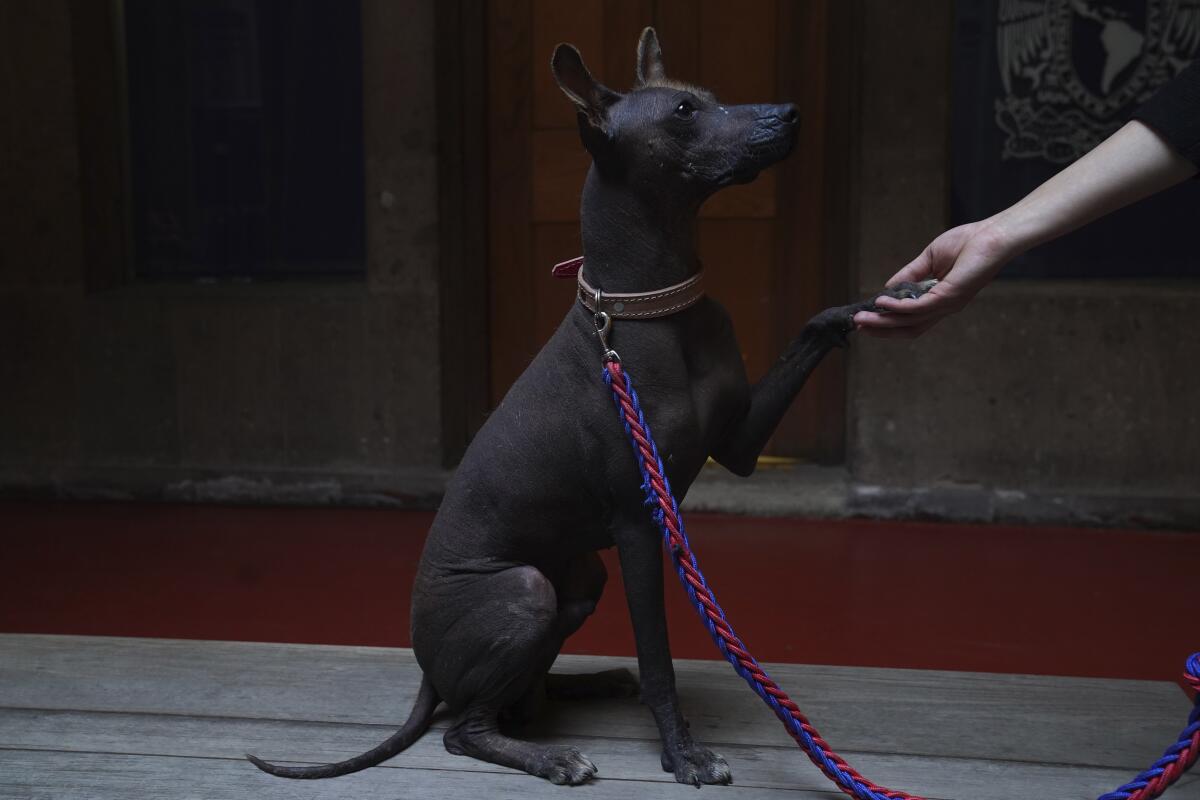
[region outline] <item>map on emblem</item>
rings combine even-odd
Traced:
[[[1124,124],[1142,103],[1184,69],[1200,51],[1200,0],[961,0],[957,3],[952,122],[952,213],[955,224],[985,217],[1009,205],[1085,153]],[[1072,235],[1028,254],[1004,272],[1013,277],[1200,276],[1191,230],[1200,219],[1200,187],[1190,182]]]

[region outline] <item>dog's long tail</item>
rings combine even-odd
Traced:
[[[426,675],[422,680],[417,697],[408,719],[400,729],[381,744],[362,754],[340,762],[322,765],[300,767],[280,766],[266,762],[251,754],[245,756],[258,768],[275,776],[298,779],[311,779],[335,777],[362,770],[376,765],[394,756],[409,747],[428,729],[435,710],[440,700]]]

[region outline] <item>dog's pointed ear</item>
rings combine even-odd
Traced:
[[[611,106],[621,99],[621,95],[607,88],[594,79],[587,69],[578,50],[570,44],[559,44],[555,49],[551,64],[554,76],[560,88],[576,107],[581,140],[597,165],[603,167],[613,160],[608,157],[613,149],[614,137],[608,123],[608,113]]]
[[[553,74],[558,85],[575,106],[580,113],[586,115],[590,123],[596,127],[603,129],[607,121],[609,108],[620,99],[621,95],[609,89],[594,79],[586,67],[578,50],[570,44],[560,43],[555,49],[551,64]]]
[[[637,61],[636,70],[637,84],[641,86],[655,81],[659,81],[665,78],[665,69],[661,49],[655,29],[651,27],[646,27],[640,37],[637,50]]]

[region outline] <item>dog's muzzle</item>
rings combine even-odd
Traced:
[[[753,107],[755,114],[749,134],[746,139],[744,154],[737,167],[730,175],[730,183],[746,183],[755,179],[760,171],[785,158],[790,154],[795,145],[799,128],[799,117],[794,104],[778,105],[759,105]]]
[[[763,158],[769,158],[771,163],[788,155],[795,144],[799,127],[799,117],[794,104],[775,106],[761,106],[747,141],[748,148],[752,155]]]

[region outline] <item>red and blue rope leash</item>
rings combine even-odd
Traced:
[[[604,381],[611,388],[621,421],[635,452],[648,507],[683,586],[723,657],[773,711],[808,757],[845,793],[861,800],[923,800],[917,796],[881,787],[865,778],[833,751],[787,694],[767,675],[732,628],[708,586],[688,542],[682,518],[649,427],[632,384],[615,353],[607,346],[608,318],[597,328],[605,351]],[[1187,726],[1159,760],[1128,783],[1102,796],[1098,800],[1148,800],[1159,796],[1196,762],[1200,752],[1200,652],[1188,658],[1184,679],[1197,693]]]

